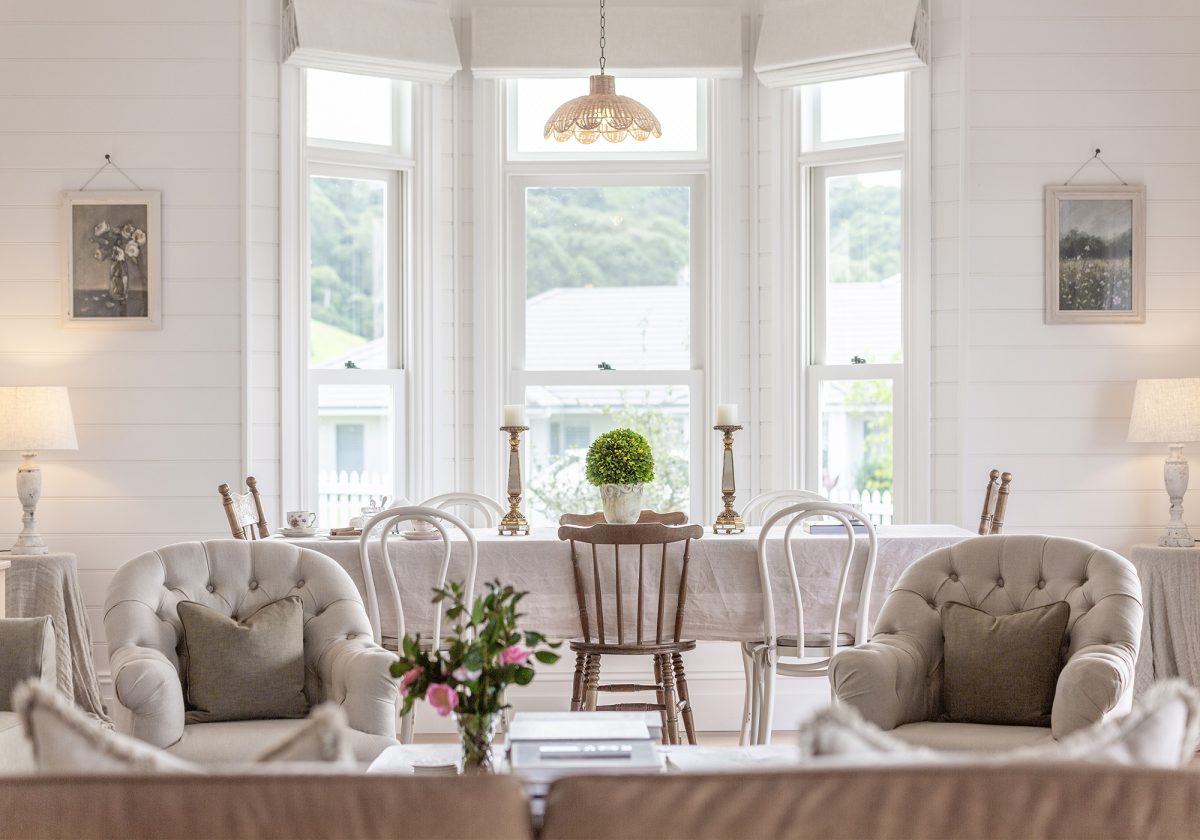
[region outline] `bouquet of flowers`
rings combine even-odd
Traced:
[[[139,264],[147,238],[145,232],[129,222],[120,227],[110,226],[107,221],[102,221],[94,227],[90,241],[96,245],[93,256],[98,263],[111,259],[109,290],[109,296],[116,300],[126,300],[128,293],[128,266]]]
[[[436,591],[432,601],[440,610],[448,600],[446,616],[455,626],[441,649],[423,649],[420,637],[404,636],[400,659],[391,666],[391,675],[398,678],[403,714],[409,714],[417,701],[425,699],[440,716],[456,715],[464,751],[464,769],[471,771],[489,771],[491,764],[491,739],[500,714],[506,708],[505,689],[509,684],[528,685],[535,676],[534,663],[553,664],[560,658],[554,651],[562,642],[550,643],[538,632],[519,630],[517,604],[526,595],[496,581],[486,583],[487,592],[467,605],[463,586],[455,581]]]

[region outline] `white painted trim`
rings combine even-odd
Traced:
[[[280,510],[299,509],[306,496],[309,450],[301,439],[307,389],[306,378],[300,361],[308,344],[307,323],[302,317],[304,310],[300,292],[302,266],[306,257],[307,204],[303,199],[304,126],[306,122],[303,95],[303,70],[295,66],[280,65],[280,170],[279,175],[280,205],[280,420]]]
[[[959,90],[957,199],[958,203],[957,267],[958,271],[957,306],[957,356],[956,387],[957,393],[956,454],[959,477],[957,491],[958,523],[971,523],[973,513],[966,489],[970,487],[967,455],[969,439],[968,428],[969,397],[967,383],[970,360],[970,231],[969,182],[968,173],[970,153],[970,73],[971,0],[960,0]]]
[[[253,419],[251,415],[251,394],[253,365],[251,347],[252,309],[252,183],[250,175],[252,164],[252,115],[253,101],[251,88],[250,51],[251,13],[249,0],[242,0],[239,27],[239,91],[240,95],[239,124],[239,217],[240,343],[240,467],[239,482],[251,472],[253,436]]]
[[[932,237],[930,72],[926,67],[910,72],[907,87],[904,217],[905,267],[904,321],[905,360],[903,389],[905,432],[901,441],[905,449],[903,498],[906,522],[929,522],[931,513],[932,319]]]

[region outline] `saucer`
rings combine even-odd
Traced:
[[[314,527],[310,528],[299,528],[281,527],[280,532],[283,536],[292,538],[303,537],[308,537],[315,536],[318,529]]]
[[[436,530],[407,530],[401,532],[401,536],[406,539],[413,540],[440,540],[441,536],[440,532]]]

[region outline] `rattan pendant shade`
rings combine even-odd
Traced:
[[[660,138],[662,134],[661,124],[652,112],[638,101],[616,93],[614,76],[602,74],[589,76],[589,94],[571,100],[558,107],[545,124],[544,137],[564,142],[572,138],[583,144],[591,144],[601,137],[612,143],[620,142],[630,137],[642,142],[650,137]]]

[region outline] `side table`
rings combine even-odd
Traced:
[[[1136,696],[1144,692],[1153,682],[1175,677],[1184,679],[1193,686],[1200,687],[1200,552],[1200,546],[1189,548],[1162,547],[1155,544],[1143,544],[1132,547],[1130,558],[1139,573],[1143,595],[1143,623],[1140,648],[1136,664],[1134,690]]]
[[[2,555],[12,564],[8,570],[4,598],[7,615],[11,617],[35,617],[47,615],[51,617],[56,638],[57,682],[60,692],[73,699],[80,708],[106,722],[111,722],[103,706],[93,659],[91,630],[78,582],[76,555],[64,553],[40,555]]]

